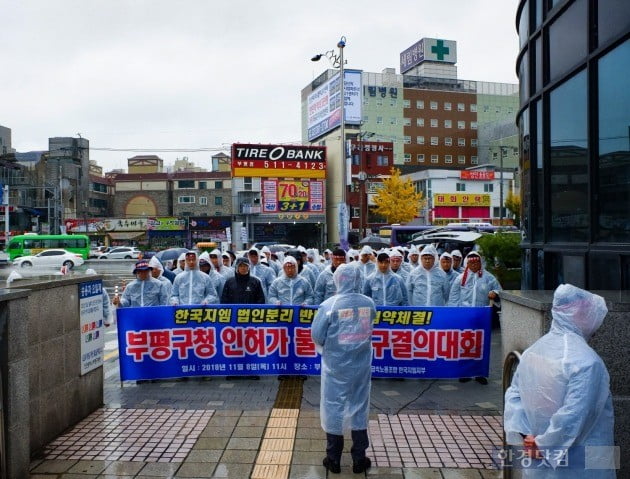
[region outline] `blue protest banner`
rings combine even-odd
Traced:
[[[121,380],[160,379],[190,376],[261,375],[320,375],[320,358],[311,339],[310,329],[317,307],[262,305],[194,305],[133,308],[118,309],[119,360]],[[488,376],[489,367],[491,308],[459,308],[379,307],[373,333],[374,357],[372,367],[373,377],[446,378]]]

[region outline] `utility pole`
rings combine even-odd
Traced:
[[[503,218],[504,214],[503,213],[504,209],[503,204],[503,158],[504,148],[502,145],[500,148],[500,208],[499,212],[500,222],[500,226],[503,226]]]
[[[5,252],[9,251],[8,250],[9,238],[10,233],[9,222],[9,186],[4,184],[3,191],[3,195],[2,204],[4,205],[5,219]]]

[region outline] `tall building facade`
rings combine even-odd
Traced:
[[[521,48],[517,61],[520,89],[520,107],[517,118],[521,145],[523,244],[523,287],[527,289],[551,289],[566,281],[590,289],[629,289],[630,283],[630,93],[627,84],[630,67],[630,2],[622,0],[600,0],[596,2],[585,0],[522,0],[517,11],[517,26]]]

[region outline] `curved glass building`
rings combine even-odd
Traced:
[[[521,147],[523,251],[522,289],[551,289],[566,281],[583,288],[619,290],[630,288],[630,0],[521,0],[516,19],[520,48],[516,66],[520,84],[520,108],[517,118]]]

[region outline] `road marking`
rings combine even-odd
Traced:
[[[116,350],[104,355],[104,362],[105,362],[113,358],[119,357],[118,356],[118,350]]]
[[[112,351],[117,349],[118,347],[118,341],[116,338],[115,340],[107,341],[105,342],[104,349],[106,351]]]

